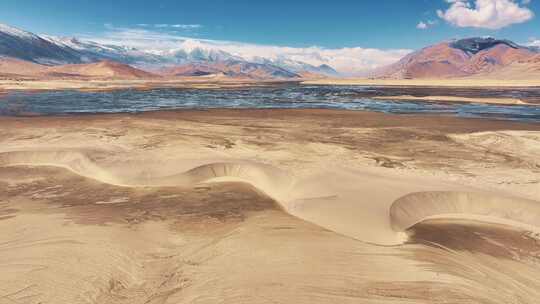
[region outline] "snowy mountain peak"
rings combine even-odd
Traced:
[[[36,39],[39,37],[31,33],[11,26],[4,24],[0,23],[0,33],[3,33],[12,36],[27,39]]]
[[[315,66],[299,60],[294,60],[285,56],[277,56],[273,54],[263,57],[258,57],[252,52],[244,55],[235,48],[227,48],[217,43],[193,39],[179,39],[168,48],[150,49],[141,49],[116,43],[112,41],[106,44],[73,37],[61,37],[45,35],[40,36],[0,23],[0,56],[10,57],[47,65],[55,65],[98,62],[105,60],[109,60],[152,70],[169,67],[200,63],[207,64],[236,63],[235,68],[241,69],[246,68],[260,72],[263,65],[269,74],[290,75],[295,75],[302,72],[308,72],[327,75],[332,75],[336,73],[330,66]]]

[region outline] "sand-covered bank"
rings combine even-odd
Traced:
[[[487,79],[474,77],[468,78],[446,78],[424,79],[420,78],[416,79],[385,79],[363,78],[350,78],[334,79],[330,78],[304,81],[303,84],[318,85],[359,85],[382,86],[409,86],[432,87],[514,87],[518,88],[523,87],[540,87],[540,79]]]
[[[145,90],[160,88],[172,88],[176,89],[189,88],[209,89],[232,88],[236,88],[250,86],[259,86],[272,85],[278,83],[297,83],[301,80],[293,81],[265,80],[256,80],[240,78],[222,78],[218,77],[214,78],[202,77],[180,77],[169,79],[68,79],[38,79],[20,80],[0,79],[0,91],[11,92],[15,91],[32,92],[62,90],[72,90],[96,92],[120,90],[124,89]]]
[[[523,101],[517,98],[476,98],[453,96],[427,96],[419,97],[421,96],[401,95],[396,96],[379,96],[373,97],[374,99],[391,100],[415,101],[438,102],[450,102],[473,103],[495,104],[508,105],[525,105],[529,103]]]
[[[217,302],[372,303],[528,303],[539,296],[535,227],[540,193],[540,124],[432,116],[397,115],[363,112],[322,110],[207,110],[76,116],[0,117],[0,241],[0,263],[2,294],[7,301],[71,303],[213,303]],[[447,215],[454,216],[446,222],[439,222]]]

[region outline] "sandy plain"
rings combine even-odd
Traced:
[[[128,114],[0,118],[0,303],[534,303],[540,295],[540,201],[540,125],[492,120],[325,110],[210,110],[206,111],[176,111]]]
[[[451,102],[474,103],[492,104],[509,105],[525,105],[529,103],[523,101],[517,98],[476,98],[453,96],[424,96],[400,95],[395,96],[377,96],[372,98],[377,99],[389,100],[404,101],[414,101],[437,102]]]
[[[258,86],[271,85],[285,81],[270,80],[266,81],[227,77],[215,76],[210,77],[181,77],[166,79],[109,79],[105,78],[101,79],[97,78],[79,79],[68,78],[64,79],[0,79],[0,92],[25,91],[75,90],[86,91],[106,91],[124,89],[129,89],[144,90],[158,88],[234,88],[246,86]],[[300,82],[296,80],[294,83]]]
[[[459,78],[436,78],[432,79],[428,78],[422,79],[389,79],[367,78],[338,78],[334,79],[330,78],[310,80],[303,81],[304,84],[319,85],[359,85],[382,86],[404,86],[437,87],[516,87],[536,87],[540,86],[540,80],[537,78],[526,78],[522,79],[518,77],[509,79],[499,78],[464,77]]]

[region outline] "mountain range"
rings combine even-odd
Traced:
[[[263,58],[258,58],[250,60],[220,50],[198,47],[187,49],[179,49],[157,54],[131,47],[101,44],[96,42],[71,37],[65,38],[35,34],[6,25],[0,23],[0,57],[20,60],[44,66],[40,70],[40,74],[52,72],[47,66],[78,65],[90,64],[104,61],[109,63],[103,65],[111,67],[111,62],[127,65],[156,74],[180,76],[198,76],[212,74],[221,74],[233,77],[243,77],[259,79],[274,78],[281,78],[285,79],[298,78],[308,75],[321,77],[339,75],[334,69],[327,65],[315,66],[299,61]],[[37,66],[29,69],[28,64],[26,71],[30,73],[36,70]],[[14,61],[3,66],[12,66]],[[8,73],[4,69],[3,74],[16,74]],[[71,72],[76,68],[70,67]]]
[[[126,46],[104,44],[77,38],[64,38],[35,34],[0,23],[0,76],[15,78],[57,77],[64,78],[72,77],[93,78],[141,78],[219,76],[260,80],[269,79],[290,79],[332,77],[343,76],[330,66],[325,64],[317,66],[282,56],[267,58],[262,56],[246,58],[215,48],[206,48],[200,45],[173,49],[160,52],[153,52]],[[394,64],[374,70],[370,75],[375,78],[407,79],[434,78],[477,77],[496,79],[521,79],[540,78],[540,52],[538,48],[522,46],[511,41],[485,37],[478,37],[443,42],[429,46],[409,54]]]

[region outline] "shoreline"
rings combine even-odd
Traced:
[[[245,115],[257,117],[264,119],[269,117],[278,118],[281,114],[285,117],[292,115],[298,115],[309,117],[334,116],[339,119],[344,117],[348,119],[356,117],[366,119],[367,124],[373,124],[378,126],[385,125],[384,121],[378,124],[377,119],[384,120],[389,119],[396,122],[415,122],[415,126],[421,126],[426,122],[431,126],[437,128],[443,123],[453,127],[459,125],[468,130],[472,130],[477,126],[490,129],[486,126],[494,126],[498,129],[519,130],[527,130],[530,125],[531,130],[540,130],[540,122],[513,119],[498,119],[491,117],[461,117],[447,114],[423,113],[389,113],[366,110],[334,109],[310,108],[189,108],[178,108],[176,109],[163,109],[133,112],[77,112],[55,113],[29,113],[23,112],[15,114],[6,114],[0,113],[0,121],[14,119],[64,118],[89,119],[114,116],[119,118],[132,117],[163,117],[168,119],[177,115],[183,117],[196,114],[202,117],[216,115]]]
[[[391,87],[431,87],[460,88],[482,88],[486,89],[495,88],[533,88],[540,87],[540,79],[528,80],[501,80],[493,79],[461,78],[437,79],[379,79],[357,78],[345,78],[341,79],[320,79],[303,81],[302,84],[311,85],[353,85],[368,86]]]
[[[0,92],[42,90],[42,91],[75,89],[76,90],[98,90],[140,89],[177,88],[232,88],[256,86],[263,86],[285,84],[318,85],[357,86],[387,87],[392,88],[400,87],[409,88],[454,88],[485,89],[502,88],[500,89],[540,88],[540,80],[511,80],[452,78],[448,79],[379,79],[345,78],[299,79],[287,79],[263,80],[251,79],[217,78],[184,77],[170,80],[142,79],[53,79],[49,80],[39,79],[28,80],[24,79],[0,79]]]
[[[483,104],[506,105],[534,105],[536,104],[523,101],[517,98],[473,98],[469,97],[449,96],[423,96],[401,95],[394,96],[375,96],[371,98],[378,100],[408,101],[440,102],[457,103],[479,103]]]
[[[130,89],[143,91],[157,89],[230,89],[249,87],[297,84],[303,80],[289,80],[285,81],[275,80],[259,81],[261,80],[231,79],[203,79],[192,77],[172,80],[162,81],[138,79],[140,80],[105,79],[101,80],[32,80],[0,80],[0,93],[19,92],[40,92],[55,91],[74,90],[82,92],[107,92],[119,90],[126,90]]]
[[[368,86],[374,90],[360,90],[354,93],[358,98],[369,98],[375,100],[414,101],[429,103],[435,102],[459,104],[464,103],[474,103],[500,105],[540,105],[540,91],[532,86],[527,87],[503,86],[494,87],[490,86],[454,86],[452,81],[443,81],[445,85],[441,85],[440,81],[435,84],[428,81],[420,80],[402,81],[393,85],[380,81],[364,82],[364,80],[354,80],[350,83],[345,79],[305,81],[300,80],[288,81],[261,81],[237,79],[220,79],[214,80],[191,77],[177,80],[159,82],[147,80],[123,80],[57,81],[0,81],[0,98],[19,93],[26,94],[53,92],[72,91],[95,93],[120,91],[124,90],[145,91],[164,89],[179,90],[240,90],[248,88],[280,87],[314,85],[339,85]],[[522,88],[521,92],[517,97],[509,91]]]
[[[397,114],[363,110],[304,108],[293,109],[287,108],[203,108],[199,109],[164,109],[136,112],[102,113],[98,112],[18,115],[0,115],[0,121],[6,121],[23,119],[40,120],[46,121],[54,118],[70,120],[72,119],[97,120],[114,118],[119,119],[127,118],[156,119],[184,119],[190,122],[190,117],[202,119],[226,117],[233,119],[240,119],[244,117],[252,119],[275,119],[282,121],[296,117],[309,120],[329,119],[344,120],[339,123],[328,122],[329,125],[339,126],[341,122],[347,126],[362,127],[410,127],[424,129],[430,129],[447,132],[477,132],[503,130],[521,130],[540,131],[540,123],[514,120],[505,120],[483,117],[458,117],[449,115],[427,114]]]

